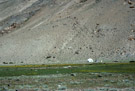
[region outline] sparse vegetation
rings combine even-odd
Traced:
[[[135,63],[115,63],[103,64],[97,63],[95,64],[67,64],[47,65],[28,65],[8,66],[0,66],[0,90],[7,90],[11,89],[14,91],[15,91],[15,89],[20,91],[21,90],[26,91],[28,88],[28,90],[36,91],[35,89],[48,91],[49,90],[65,90],[69,89],[69,91],[72,89],[74,90],[72,91],[76,91],[76,87],[77,88],[81,91],[86,91],[83,89],[88,89],[88,91],[94,89],[98,90],[98,91],[102,89],[102,91],[106,89],[108,89],[108,91],[112,91],[120,89],[122,90],[126,88],[126,90],[125,91],[133,90],[135,85],[135,78],[134,80],[135,72]]]
[[[88,0],[80,0],[80,3],[83,3],[87,1]]]

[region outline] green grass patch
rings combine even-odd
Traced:
[[[28,75],[26,76],[33,75],[42,75],[59,74],[65,74],[76,73],[80,73],[97,72],[102,72],[119,73],[135,73],[135,63],[109,63],[103,64],[97,63],[99,64],[94,63],[96,64],[63,64],[47,65],[20,65],[4,66],[0,66],[0,77],[11,76],[15,76]],[[63,68],[66,66],[72,66],[68,68]]]

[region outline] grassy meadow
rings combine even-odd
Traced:
[[[63,64],[47,65],[8,65],[0,66],[0,77],[13,76],[19,76],[24,75],[28,76],[37,75],[42,75],[59,74],[65,74],[78,73],[82,73],[97,72],[101,72],[118,73],[135,73],[135,63],[94,63],[92,64]]]

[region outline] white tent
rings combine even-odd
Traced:
[[[86,61],[93,63],[94,61],[94,60],[90,58]]]

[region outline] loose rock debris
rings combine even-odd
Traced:
[[[132,36],[127,39],[131,41],[135,40],[135,37],[133,36]]]
[[[134,35],[135,21],[134,17],[135,13],[132,6],[134,6],[134,0],[75,0],[35,0],[36,1],[27,8],[23,10],[19,13],[14,14],[0,21],[0,58],[0,64],[3,64],[3,60],[9,63],[10,61],[16,64],[34,63],[34,64],[38,63],[40,64],[45,63],[46,65],[49,61],[49,64],[54,63],[78,63],[83,62],[88,63],[87,58],[91,57],[94,61],[96,60],[103,60],[105,63],[107,60],[116,61],[125,60],[126,58],[127,62],[133,58],[134,54],[135,48],[134,49],[135,38],[128,35]],[[5,2],[0,4],[0,8],[4,13],[0,12],[0,19],[5,16],[2,14],[7,12],[5,12],[6,9],[10,13],[12,13],[14,9],[8,10],[10,8],[2,7],[6,5],[8,7],[12,6],[15,7],[13,3],[11,6],[9,2],[16,3],[20,4],[22,0],[18,1],[19,0],[8,0]],[[114,51],[119,47],[120,51]],[[37,26],[36,29],[32,27]],[[14,32],[15,29],[18,32]],[[132,9],[128,8],[131,6]],[[33,2],[34,0],[29,1]]]

